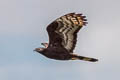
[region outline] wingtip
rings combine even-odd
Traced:
[[[87,16],[85,16],[81,13],[77,13],[79,14],[75,14],[74,16],[79,17],[81,17],[79,18],[83,21],[83,25],[86,26],[86,24],[88,24],[86,17]]]

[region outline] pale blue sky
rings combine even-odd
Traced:
[[[120,2],[119,0],[0,0],[0,80],[119,80],[120,78],[119,76],[120,72],[120,57],[119,59],[120,53],[120,9],[119,11],[120,4],[119,6]],[[83,61],[58,61],[49,59],[35,52],[33,52],[34,48],[41,47],[40,43],[43,42],[48,42],[48,36],[46,30],[46,26],[54,20],[59,17],[69,12],[73,12],[82,13],[87,16],[88,21],[88,25],[82,28],[79,33],[78,36],[78,40],[77,45],[74,53],[78,53],[79,55],[92,57],[100,59],[98,60],[100,61],[96,63],[92,63]]]

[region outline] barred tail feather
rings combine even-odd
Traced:
[[[80,56],[76,56],[72,57],[72,60],[82,60],[86,61],[95,62],[99,60],[97,59],[88,57]]]
[[[78,56],[78,59],[86,61],[94,62],[98,61],[98,59],[86,57],[82,56]]]

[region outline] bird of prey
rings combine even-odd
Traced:
[[[47,26],[47,30],[49,37],[49,43],[42,43],[40,44],[44,46],[44,49],[43,47],[39,48],[35,48],[37,49],[33,50],[51,59],[62,60],[82,60],[87,61],[94,62],[98,61],[98,59],[86,57],[75,54],[73,52],[74,49],[77,41],[77,35],[78,31],[83,27],[81,26],[85,26],[87,24],[86,20],[87,22],[86,16],[84,16],[81,14],[71,13],[69,13],[65,15],[58,18],[50,24]]]

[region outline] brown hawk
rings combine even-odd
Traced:
[[[47,43],[42,43],[40,44],[45,46],[45,48],[37,48],[34,50],[41,54],[49,58],[59,60],[81,60],[94,62],[98,61],[98,59],[92,58],[81,56],[74,54],[73,55],[73,51],[75,47],[77,40],[77,34],[78,32],[82,27],[83,26],[87,24],[86,20],[87,21],[85,18],[87,16],[82,16],[82,14],[71,13],[67,14],[63,16],[62,16],[54,21],[50,24],[48,25],[47,30],[49,37],[49,44]]]

